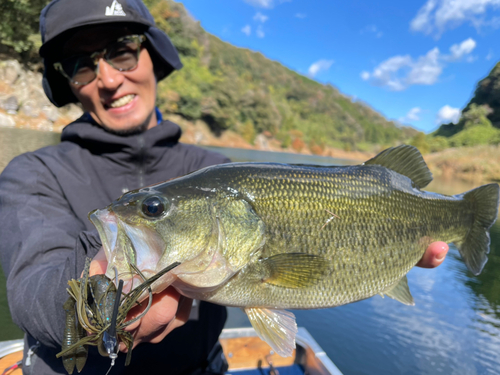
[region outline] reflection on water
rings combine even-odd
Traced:
[[[412,269],[408,275],[408,281],[417,306],[406,306],[389,298],[374,297],[357,303],[323,310],[294,311],[299,325],[305,326],[342,371],[346,374],[490,374],[500,374],[500,222],[491,229],[491,250],[488,261],[481,275],[475,277],[467,270],[456,249],[452,246],[448,257],[443,265],[434,270]],[[19,129],[0,129],[0,170],[15,154],[37,148],[58,141],[59,135]],[[265,161],[327,165],[331,164],[344,165],[350,162],[326,158],[293,154],[263,152],[251,150],[217,149],[235,161]],[[0,279],[0,340],[20,337],[20,331],[12,324],[6,323],[10,318],[5,301],[5,280]],[[449,195],[463,192],[477,186],[472,184],[435,179],[427,189]],[[249,326],[248,318],[238,309],[230,309],[227,326]]]
[[[481,295],[487,300],[493,310],[496,311],[498,317],[500,317],[500,279],[499,275],[500,269],[500,222],[497,222],[490,230],[491,243],[490,248],[490,253],[488,256],[488,262],[480,276],[467,278],[466,283],[476,294]]]

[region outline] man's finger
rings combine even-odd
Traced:
[[[440,242],[435,242],[430,244],[421,260],[417,264],[416,266],[424,268],[434,268],[440,265],[444,260],[446,256],[449,249],[448,245],[444,242],[438,241]]]
[[[159,332],[156,336],[151,338],[148,342],[154,343],[158,343],[162,341],[167,335],[175,329],[185,324],[189,318],[192,306],[193,300],[187,297],[181,296],[179,302],[179,306],[175,317],[170,321],[165,330]]]
[[[89,271],[89,275],[92,276],[98,274],[104,274],[106,271],[108,262],[107,261],[104,250],[101,246],[101,248],[99,251],[94,257],[91,262]]]
[[[140,328],[148,330],[152,327],[164,327],[174,318],[180,296],[174,288],[170,287],[165,290],[157,294],[153,294],[153,298],[150,309],[144,317],[128,326],[124,329],[130,332],[136,330],[139,326],[144,325]],[[148,304],[148,300],[146,299],[139,305],[131,309],[127,316],[128,320],[130,320],[142,314]]]

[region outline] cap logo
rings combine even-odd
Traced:
[[[122,6],[118,1],[114,0],[113,1],[110,7],[106,6],[105,16],[126,16],[125,12],[123,10]]]

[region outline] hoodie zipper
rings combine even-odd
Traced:
[[[142,188],[145,184],[144,180],[145,158],[145,142],[144,137],[145,136],[141,135],[138,137],[139,149],[139,153],[138,174],[138,178],[139,184],[138,188]]]

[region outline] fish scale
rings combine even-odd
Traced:
[[[242,307],[259,335],[280,355],[291,355],[296,331],[295,318],[286,309],[305,309],[333,307],[368,298],[377,294],[386,295],[408,305],[414,304],[405,275],[421,258],[431,241],[455,242],[467,267],[477,276],[486,263],[489,249],[489,229],[496,219],[500,186],[492,183],[453,197],[421,191],[433,178],[417,148],[405,145],[385,150],[361,165],[344,167],[325,167],[268,163],[232,163],[208,167],[179,178],[126,193],[106,208],[92,212],[89,217],[99,232],[108,261],[107,276],[112,277],[115,268],[125,278],[131,263],[147,275],[155,274],[174,262],[182,264],[152,285],[153,291],[160,291],[171,285],[185,296],[225,305]]]
[[[470,224],[472,213],[471,203],[452,197],[444,197],[420,191],[413,187],[410,179],[381,167],[312,168],[280,166],[275,167],[282,169],[278,178],[274,178],[275,170],[267,165],[253,165],[246,170],[243,165],[238,176],[233,176],[228,184],[233,188],[256,198],[251,202],[256,213],[266,224],[266,244],[260,253],[262,258],[286,252],[326,255],[331,264],[326,277],[320,283],[301,289],[258,283],[252,288],[244,270],[213,294],[202,296],[206,300],[234,306],[262,306],[276,308],[302,309],[335,306],[367,298],[383,290],[400,279],[419,261],[430,242],[440,240],[451,242],[461,235]],[[338,215],[321,230],[330,215],[326,210]],[[317,192],[319,198],[314,198],[313,192]],[[436,228],[428,230],[431,223]],[[317,292],[329,290],[327,294]]]

